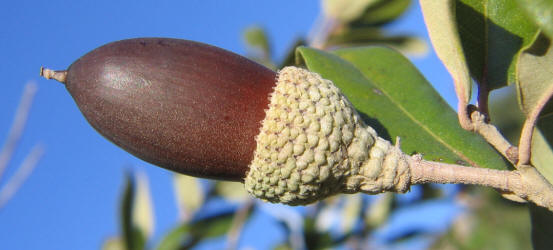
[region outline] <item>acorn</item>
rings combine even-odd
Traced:
[[[77,60],[64,71],[41,69],[41,75],[63,82],[88,122],[104,137],[135,156],[153,164],[180,173],[198,177],[244,182],[247,191],[256,197],[267,201],[295,205],[308,204],[338,193],[362,192],[372,194],[389,191],[407,192],[410,182],[409,158],[398,147],[379,137],[371,127],[366,125],[350,102],[333,83],[317,74],[298,67],[285,67],[277,73],[243,57],[216,47],[192,41],[163,38],[137,38],[109,43],[90,52]]]

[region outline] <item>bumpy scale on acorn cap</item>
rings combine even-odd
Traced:
[[[323,79],[317,74],[295,67],[285,67],[277,74],[245,58],[215,47],[194,42],[174,39],[149,38],[119,41],[98,48],[73,63],[66,72],[45,70],[44,75],[64,82],[86,118],[100,133],[119,146],[140,158],[162,167],[193,176],[243,181],[248,192],[263,200],[293,205],[308,204],[334,194],[362,192],[373,194],[387,191],[404,192],[409,188],[410,174],[406,157],[399,149],[377,135],[375,131],[363,122],[349,101],[331,81]]]

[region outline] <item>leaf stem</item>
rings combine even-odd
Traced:
[[[531,147],[533,134],[537,121],[542,110],[548,102],[553,96],[553,87],[551,87],[546,95],[542,96],[540,100],[536,104],[532,111],[527,117],[523,125],[519,142],[519,149],[518,153],[519,157],[519,164],[525,165],[530,163],[531,155]]]
[[[460,95],[461,90],[457,90],[459,88],[456,83],[456,90],[456,91],[458,95],[458,101],[459,99],[458,108],[458,117],[459,123],[463,129],[467,130],[468,131],[474,131],[474,127],[472,123],[470,117],[469,119],[470,112],[468,108],[469,107],[468,103],[462,100],[461,93]]]
[[[489,120],[488,116],[489,112],[488,104],[489,98],[489,91],[487,85],[487,80],[481,80],[479,85],[478,83],[478,110],[486,116],[486,122],[490,121]],[[487,72],[483,73],[487,75]]]
[[[67,71],[63,70],[61,71],[57,71],[42,67],[40,69],[40,76],[42,76],[47,79],[53,79],[58,81],[65,84],[67,76]]]

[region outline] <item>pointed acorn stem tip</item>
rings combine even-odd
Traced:
[[[62,83],[64,83],[66,82],[67,72],[66,70],[56,71],[57,70],[52,70],[47,68],[41,67],[40,70],[40,76],[42,76],[47,79],[53,79],[58,81]]]

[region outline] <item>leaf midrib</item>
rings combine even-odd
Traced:
[[[483,11],[484,15],[485,13],[484,20],[484,42],[485,40],[484,47],[484,62],[482,70],[482,79],[480,79],[480,84],[486,89],[488,89],[488,77],[489,55],[489,40],[490,42],[489,35],[489,22],[490,22],[489,18],[487,18],[489,15],[488,11],[489,1],[483,1],[483,7],[482,5]]]

